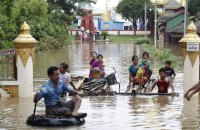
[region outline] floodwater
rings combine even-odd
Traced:
[[[85,119],[86,121],[85,125],[80,126],[60,128],[54,128],[34,127],[26,125],[26,118],[33,113],[33,107],[32,98],[0,98],[0,130],[13,129],[23,130],[24,129],[33,129],[44,130],[48,129],[57,130],[61,130],[65,129],[72,130],[106,130],[110,129],[121,130],[138,130],[142,129],[153,130],[178,130],[183,129],[188,130],[199,129],[199,99],[193,98],[189,103],[183,99],[183,87],[182,89],[183,78],[182,67],[177,67],[175,70],[177,74],[174,83],[175,89],[180,95],[179,97],[163,96],[138,96],[134,97],[130,96],[104,96],[84,97],[80,111],[89,113]],[[35,57],[34,70],[34,92],[38,91],[42,84],[47,80],[46,69],[52,65],[58,65],[62,62],[67,62],[70,66],[71,74],[75,76],[88,74],[89,68],[90,52],[95,50],[99,53],[104,55],[104,62],[106,66],[106,72],[108,74],[114,71],[110,67],[115,67],[117,71],[116,77],[121,84],[121,92],[125,91],[128,81],[128,68],[131,63],[131,56],[134,54],[141,56],[143,49],[133,44],[110,44],[98,43],[94,44],[82,43],[84,44],[76,43],[75,44],[69,45],[58,50],[54,50],[44,53],[37,53]],[[151,57],[155,78],[158,74],[158,69],[163,66],[163,65]],[[40,101],[37,106],[36,113],[40,114],[44,113],[44,106],[43,101]],[[119,90],[118,85],[113,85],[113,90],[118,91]],[[174,53],[178,56],[181,53]],[[66,98],[70,100],[70,97]]]

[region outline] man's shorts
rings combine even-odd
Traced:
[[[62,116],[67,112],[72,112],[74,108],[74,101],[72,100],[70,100],[66,102],[60,102],[55,105],[50,107],[46,107],[46,115]]]

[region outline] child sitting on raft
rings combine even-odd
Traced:
[[[174,92],[174,88],[171,84],[171,83],[167,77],[166,79],[166,73],[164,68],[160,68],[162,69],[159,69],[159,74],[160,78],[155,81],[150,88],[150,92],[152,92],[155,86],[157,85],[158,89],[158,93],[168,93],[168,88],[171,87],[172,91],[172,93],[176,93]]]
[[[97,61],[94,61],[91,66],[90,71],[90,78],[103,78],[105,76],[105,72],[104,68],[105,66],[103,60],[103,55],[99,54],[97,57]]]
[[[148,79],[149,81],[152,74],[152,68],[151,61],[149,59],[149,53],[145,51],[144,53],[143,51],[142,60],[139,60],[139,64],[142,65],[145,71],[145,75]]]
[[[143,85],[145,85],[147,81],[147,77],[144,76],[144,72],[145,72],[143,68],[142,69],[142,65],[139,65],[138,60],[138,58],[135,54],[132,58],[132,60],[133,64],[129,67],[129,85],[127,87],[126,93],[127,92],[130,90],[131,84],[132,83],[133,83],[133,87],[135,87],[135,85],[139,85],[143,87],[145,86]],[[139,73],[139,71],[141,72],[143,73]],[[138,89],[140,89],[139,87]],[[137,89],[136,91],[138,91]]]

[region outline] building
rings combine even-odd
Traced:
[[[182,23],[183,23],[184,19],[184,6],[180,3],[179,3],[175,0],[169,0],[163,7],[164,13],[160,16],[159,16],[157,20],[158,30],[158,37],[159,43],[164,43],[166,42],[171,43],[176,35],[172,34],[171,31],[172,30],[177,26]]]
[[[92,11],[94,26],[95,27],[101,30],[124,30],[124,25],[125,21],[120,19],[116,19],[117,17],[115,16],[117,16],[114,12],[109,9],[107,5],[108,5],[108,0],[106,4],[105,10],[98,9],[94,7],[93,7],[91,3],[96,3],[96,1],[92,1],[88,0],[88,2],[79,2],[78,5],[79,7],[87,10],[91,10]],[[76,16],[77,22],[76,28],[77,27],[81,25],[82,18],[84,18],[80,16]]]

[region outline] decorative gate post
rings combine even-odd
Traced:
[[[19,94],[18,92],[19,97],[32,97],[33,95],[33,65],[35,49],[35,46],[37,42],[31,35],[30,32],[30,28],[29,26],[25,21],[22,26],[20,28],[20,33],[14,41],[13,41],[16,52],[16,58],[17,74],[19,87],[18,90]]]
[[[187,28],[187,32],[185,36],[179,41],[181,43],[182,51],[182,55],[184,67],[184,76],[183,81],[184,93],[189,89],[195,84],[198,82],[199,78],[199,47],[200,39],[198,35],[196,34],[197,30],[196,25],[195,27],[194,23],[191,23]],[[198,96],[198,94],[194,95],[197,96]]]

